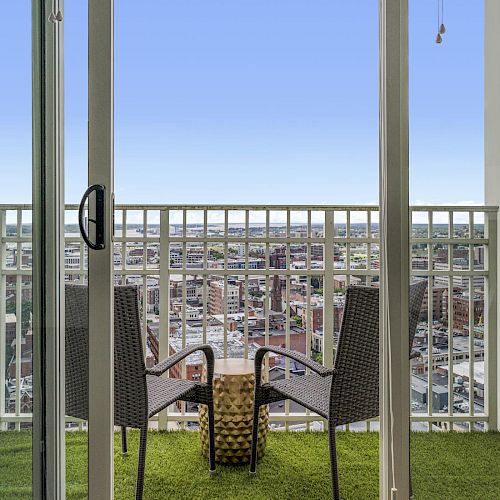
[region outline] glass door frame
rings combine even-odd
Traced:
[[[107,500],[113,498],[114,418],[113,412],[114,404],[113,388],[114,374],[113,311],[114,299],[113,253],[114,169],[114,58],[114,0],[88,0],[89,15],[88,20],[89,56],[89,138],[88,175],[89,185],[98,184],[105,186],[105,222],[104,249],[96,250],[88,249],[89,257],[89,431],[88,453],[89,465],[89,498]]]
[[[34,295],[33,316],[36,338],[34,348],[33,497],[58,499],[65,497],[64,336],[64,248],[63,77],[62,69],[63,53],[62,0],[33,0],[33,289]],[[380,0],[380,167],[381,243],[384,268],[381,293],[381,498],[406,498],[409,482],[409,410],[408,406],[409,374],[407,343],[398,332],[407,331],[408,243],[408,0]],[[95,499],[113,499],[113,240],[113,0],[89,0],[89,183],[106,185],[106,249],[89,251],[89,497]]]
[[[32,498],[65,499],[65,402],[64,285],[65,281],[64,250],[65,201],[64,196],[64,157],[63,0],[32,0],[33,147],[33,311],[34,343],[33,366],[34,383],[33,426],[33,460]],[[89,18],[89,155],[88,175],[89,184],[101,184],[106,187],[105,206],[105,250],[89,250],[89,448],[88,497],[94,499],[109,499],[113,497],[113,281],[113,6],[113,0],[88,0]]]
[[[32,6],[33,158],[33,189],[32,212],[33,247],[33,328],[35,333],[33,341],[33,461],[32,498],[49,498],[57,500],[65,498],[65,446],[64,377],[64,198],[63,69],[62,65],[63,35],[62,21],[55,18],[62,7],[62,0],[33,0]]]
[[[379,491],[381,499],[390,500],[409,498],[410,488],[410,451],[409,447],[410,431],[410,366],[408,354],[408,337],[400,332],[408,332],[409,255],[409,108],[408,41],[408,0],[379,0],[379,53],[380,75],[379,97],[380,119],[379,131],[380,137],[379,183],[381,272],[380,281],[380,469]]]

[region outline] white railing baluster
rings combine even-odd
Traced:
[[[485,218],[484,224],[485,230],[485,235],[488,239],[488,244],[485,249],[485,266],[488,272],[486,280],[488,284],[485,297],[486,319],[484,335],[485,363],[485,367],[484,380],[487,385],[485,388],[485,412],[487,416],[487,428],[493,430],[499,430],[499,412],[498,393],[500,389],[500,379],[498,371],[498,358],[499,354],[498,335],[497,298],[498,289],[497,285],[498,279],[498,234],[497,230],[498,224],[498,216],[496,211],[492,211],[484,214]],[[477,415],[475,420],[478,420]]]
[[[324,275],[323,282],[323,364],[328,367],[333,367],[334,355],[334,316],[333,312],[334,296],[334,276],[333,272],[334,266],[334,216],[333,211],[328,210],[324,212],[324,230],[323,271]]]
[[[346,286],[349,286],[351,283],[350,279],[351,275],[351,242],[350,244],[351,236],[351,213],[350,209],[346,209],[346,241],[347,239],[346,248]]]
[[[248,274],[244,274],[244,295],[245,293],[244,302],[244,358],[248,359],[249,328],[248,320],[249,310],[249,278]],[[249,244],[248,240],[250,233],[249,210],[245,210],[245,236],[246,240],[244,244],[245,264],[245,271],[249,271]]]
[[[148,296],[148,283],[147,268],[148,250],[148,246],[147,239],[144,239],[142,247],[143,251],[142,262],[142,269],[143,273],[142,280],[143,285],[142,286],[143,290],[142,297],[142,333],[143,349],[143,353],[146,353],[147,343],[147,318]],[[147,238],[148,212],[145,208],[143,211],[143,234],[144,238]]]
[[[265,235],[266,242],[265,245],[265,271],[264,269],[265,277],[264,303],[265,341],[265,345],[269,345],[269,333],[270,323],[269,318],[270,298],[269,294],[270,286],[269,279],[270,281],[270,248],[269,244],[270,230],[270,210],[266,208],[265,214],[266,218]],[[265,374],[266,380],[268,380],[269,374],[269,356],[265,356]]]
[[[290,340],[290,275],[285,276],[285,304],[285,345],[286,349],[291,349]],[[290,241],[286,244],[285,251],[285,266],[287,270],[291,270],[291,260],[290,256],[291,250],[291,245]],[[290,210],[286,210],[286,237],[290,239],[291,233],[291,217]],[[285,378],[290,379],[290,359],[285,357]],[[289,415],[290,411],[290,401],[285,399],[285,417]],[[278,274],[278,286],[281,291],[281,276]],[[285,418],[285,429],[288,430],[288,422]]]
[[[371,261],[372,243],[372,211],[368,209],[367,214],[367,232],[366,237],[369,239],[366,248],[367,248],[366,259],[366,269],[371,271],[372,267]],[[367,274],[366,281],[366,285],[369,286],[371,285],[371,276]]]
[[[311,314],[311,277],[306,275],[306,313],[305,324],[302,325],[306,332],[306,355],[309,359],[312,355],[311,350],[312,339]],[[311,245],[310,240],[312,233],[312,215],[311,210],[307,210],[307,222],[306,264],[306,268],[311,270]],[[308,420],[306,423],[306,429],[310,431],[310,425]],[[305,374],[309,375],[311,371],[308,367]],[[306,415],[310,416],[310,410],[306,409]]]
[[[170,213],[168,209],[160,210],[160,279],[159,302],[159,336],[158,340],[159,346],[159,362],[169,357],[170,319],[170,230],[169,217]],[[168,410],[166,409],[158,415],[158,425],[159,429],[167,430],[168,424]]]
[[[434,278],[429,276],[428,281],[428,316],[427,347],[428,379],[427,403],[428,415],[430,417],[433,413],[433,334],[433,313],[434,301],[433,284]],[[427,246],[428,252],[428,262],[427,260],[428,271],[431,271],[433,267],[433,244],[429,243]],[[428,238],[431,240],[433,236],[433,211],[428,211]],[[433,425],[429,425],[430,430]]]
[[[22,266],[22,256],[23,256],[21,239],[22,237],[22,210],[17,210],[16,215],[17,254],[16,265],[16,270],[20,272],[16,276],[15,310],[16,314],[15,349],[15,375],[16,379],[15,392],[15,412],[16,416],[20,416],[21,393],[22,361],[22,329],[22,276],[21,272]],[[20,430],[20,422],[15,422],[16,430]]]
[[[448,279],[448,359],[447,363],[448,375],[448,415],[453,416],[454,395],[453,390],[454,377],[453,368],[453,350],[454,338],[453,334],[454,330],[454,311],[453,307],[454,301],[454,276],[452,273],[454,272],[453,249],[453,244],[452,240],[453,236],[453,212],[448,210],[448,235],[450,239],[450,243],[447,245],[448,249],[448,268],[449,272]],[[453,431],[453,422],[450,422],[449,429]]]
[[[469,415],[474,417],[475,409],[475,379],[474,375],[475,353],[474,345],[475,333],[475,313],[474,309],[475,293],[474,277],[470,276],[468,279],[468,305],[469,323],[468,321],[469,335],[468,351],[469,361]],[[469,258],[468,267],[470,271],[474,271],[474,251],[472,242],[473,228],[473,212],[469,212],[468,222],[469,226],[469,238],[471,242],[468,246],[468,252]],[[469,430],[473,430],[473,425],[472,420],[469,426]]]
[[[224,341],[224,358],[228,358],[228,345],[227,347],[228,339],[228,276],[226,273],[224,276],[223,305],[223,311],[224,319],[223,317],[224,329],[223,335]],[[224,243],[223,247],[224,251],[224,270],[228,271],[228,249],[229,227],[229,214],[228,210],[224,210]]]
[[[182,340],[182,348],[185,348],[187,344],[187,324],[186,319],[187,297],[187,274],[182,274],[182,293],[181,316]],[[182,266],[183,270],[187,270],[187,246],[186,237],[188,236],[187,225],[187,210],[183,208],[182,215],[182,235],[184,238],[182,244]],[[182,379],[186,379],[186,359],[184,359],[181,364],[182,370]],[[185,401],[181,401],[181,414],[185,416],[186,410],[186,405]],[[183,427],[184,429],[184,422]]]
[[[124,271],[123,284],[126,284],[125,277],[127,255],[127,242],[126,244],[127,238],[127,210],[124,208],[122,216],[122,231],[121,235],[122,239],[122,254],[121,258],[122,258],[121,266],[123,271]]]
[[[202,312],[203,316],[202,325],[203,330],[202,333],[202,340],[204,344],[207,343],[207,329],[208,307],[208,302],[209,298],[208,293],[208,278],[206,274],[203,275],[202,296]],[[204,209],[203,212],[203,232],[204,236],[203,249],[203,270],[208,270],[208,244],[207,240],[208,236],[208,210]]]

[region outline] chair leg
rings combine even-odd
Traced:
[[[122,426],[121,429],[121,438],[122,450],[122,454],[124,455],[128,453],[127,436],[126,426]]]
[[[145,463],[146,459],[147,437],[147,426],[140,429],[140,441],[138,461],[137,477],[136,490],[136,500],[142,500],[143,496],[144,479]]]
[[[256,396],[254,403],[253,415],[252,434],[251,460],[250,467],[250,474],[256,474],[257,456],[258,436],[259,414],[260,405]]]
[[[331,475],[332,482],[333,500],[340,500],[340,496],[338,474],[337,456],[336,449],[335,429],[335,425],[330,421],[328,426],[329,446],[330,455]]]
[[[215,455],[215,434],[214,411],[214,405],[213,400],[210,400],[207,405],[208,407],[208,426],[209,448],[209,466],[210,474],[214,475],[216,470]]]

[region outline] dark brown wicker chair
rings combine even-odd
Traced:
[[[136,492],[136,499],[142,499],[143,491],[147,438],[148,419],[178,400],[200,403],[208,405],[209,425],[210,473],[215,471],[213,388],[214,354],[210,345],[199,345],[186,348],[150,369],[145,369],[142,344],[137,288],[133,286],[115,286],[114,301],[114,351],[115,355],[114,378],[114,420],[116,425],[122,427],[122,452],[127,453],[126,427],[140,428],[140,440]],[[88,288],[84,285],[66,284],[65,291],[66,317],[66,415],[88,421]],[[207,361],[207,382],[203,383],[164,377],[160,376],[190,354],[199,350],[203,351]]]
[[[278,347],[266,346],[258,349],[255,358],[255,395],[252,451],[250,473],[256,473],[258,416],[260,406],[287,399],[291,399],[328,420],[328,426],[333,498],[336,500],[340,498],[335,437],[335,431],[337,426],[370,419],[379,416],[379,288],[359,286],[350,286],[347,290],[345,307],[333,369],[329,369],[297,352]],[[312,370],[314,374],[266,383],[261,382],[262,361],[269,351],[295,360]],[[426,281],[422,281],[410,286],[409,305],[410,320],[409,327],[411,349],[425,289]]]

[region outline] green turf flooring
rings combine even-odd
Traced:
[[[266,455],[259,463],[256,476],[249,476],[247,467],[217,467],[216,476],[210,479],[207,460],[201,456],[199,438],[196,432],[180,431],[176,432],[149,432],[145,483],[145,499],[305,499],[331,499],[327,437],[326,433],[286,432],[273,432],[269,434]],[[415,498],[447,500],[470,499],[493,500],[500,499],[500,433],[418,433],[411,436],[412,469]],[[378,434],[338,432],[338,444],[341,494],[344,499],[378,499]],[[0,432],[0,499],[30,498],[31,466],[31,434],[27,432]],[[86,498],[87,434],[80,432],[71,432],[67,435],[67,499]],[[122,457],[120,451],[120,435],[115,436],[115,499],[133,499],[137,459],[138,433],[132,430],[129,441],[129,456]]]

